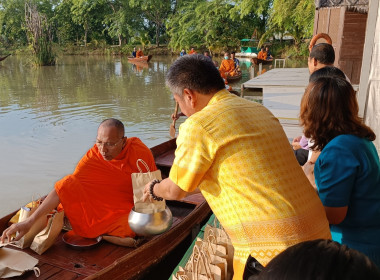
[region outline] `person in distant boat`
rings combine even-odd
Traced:
[[[166,83],[183,113],[188,117],[179,129],[174,161],[168,178],[161,181],[152,181],[144,187],[144,200],[151,200],[164,198],[170,200],[183,198],[196,190],[200,190],[218,219],[230,237],[235,250],[233,263],[234,269],[234,280],[241,280],[247,259],[251,256],[264,266],[276,255],[287,248],[300,242],[320,238],[331,239],[328,222],[321,202],[295,159],[287,137],[277,118],[264,106],[232,94],[226,90],[223,80],[213,62],[201,55],[179,57],[172,65],[166,77]]]
[[[189,50],[189,55],[191,55],[196,54],[196,50],[195,52],[194,48],[191,48],[190,52]]]
[[[139,172],[135,162],[139,159],[143,159],[152,171],[157,169],[150,149],[143,144],[141,140],[135,137],[128,138],[124,136],[124,126],[121,121],[111,118],[103,121],[99,126],[95,144],[80,160],[73,174],[67,176],[56,182],[55,186],[43,202],[30,218],[23,222],[14,224],[4,231],[1,237],[2,242],[11,237],[14,233],[19,232],[16,241],[27,233],[36,219],[49,213],[61,203],[75,233],[83,237],[92,238],[102,235],[108,235],[120,237],[134,237],[135,233],[130,228],[128,224],[128,216],[134,204],[131,174]]]
[[[257,59],[266,60],[267,58],[267,54],[265,50],[264,46],[262,46],[260,51],[259,52],[257,56]]]
[[[180,53],[180,55],[181,57],[187,54],[185,50],[183,48]]]
[[[132,56],[135,57],[136,57],[136,48],[134,47],[133,49]]]
[[[302,98],[300,108],[300,121],[303,126],[305,136],[313,140],[312,148],[321,151],[319,156],[314,165],[308,161],[304,166],[305,173],[318,192],[320,198],[324,206],[327,217],[329,221],[333,240],[346,245],[365,254],[380,267],[380,165],[379,156],[373,142],[377,138],[372,129],[365,124],[358,114],[359,108],[355,91],[350,83],[346,79],[335,76],[322,77],[310,82]]]
[[[266,60],[273,60],[273,56],[272,56],[268,46],[265,48],[265,50],[267,55]]]
[[[221,74],[222,78],[227,79],[227,76],[235,76],[237,73],[234,62],[230,57],[228,52],[225,52],[224,55],[224,59],[223,59],[219,68],[220,76]]]
[[[330,240],[317,239],[315,240],[302,242],[287,249],[275,257],[262,271],[254,280],[300,280],[313,279],[324,280],[339,279],[343,280],[347,279],[356,280],[364,279],[369,280],[373,280],[380,279],[380,269],[366,256],[358,251]]]
[[[232,53],[231,51],[231,58],[234,62],[236,70],[237,69],[241,68],[240,67],[240,63],[239,59],[238,59],[235,57],[236,53],[234,50]]]
[[[139,48],[136,54],[136,57],[139,58],[144,56],[143,51],[142,52],[141,48]]]
[[[211,60],[212,60],[212,56],[211,58],[209,51],[205,51],[204,54],[204,56],[210,59]]]

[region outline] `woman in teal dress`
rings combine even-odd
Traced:
[[[358,113],[359,109],[355,92],[350,83],[344,79],[336,77],[321,77],[310,83],[307,88],[301,102],[300,120],[304,128],[304,135],[314,140],[313,149],[322,150],[314,166],[315,184],[329,221],[333,240],[346,245],[365,254],[380,267],[380,166],[379,157],[375,147],[372,142],[376,137],[372,129],[364,124]],[[313,169],[305,167],[305,174],[312,178],[307,170]],[[313,164],[307,163],[310,168]]]

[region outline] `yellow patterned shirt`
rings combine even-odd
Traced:
[[[240,279],[247,259],[250,254],[265,266],[271,259],[286,248],[299,242],[321,238],[331,239],[329,225],[322,205],[315,191],[304,174],[295,157],[288,140],[278,120],[264,106],[233,95],[224,89],[215,94],[205,108],[189,117],[180,127],[175,158],[170,174],[170,179],[185,191],[191,192],[198,186],[214,213],[229,235],[235,248],[234,263],[234,279]]]

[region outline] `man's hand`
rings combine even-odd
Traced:
[[[154,181],[150,181],[152,182],[147,183],[144,188],[143,195],[143,202],[148,202],[146,201],[153,202],[153,199],[150,194],[150,184]]]
[[[292,142],[293,149],[296,150],[301,149],[300,142],[300,141],[302,137],[303,136],[297,136],[299,137],[295,137]]]
[[[25,221],[18,223],[12,225],[3,232],[1,238],[1,242],[3,243],[7,242],[16,241],[20,240],[30,229],[32,226],[30,219],[25,220]],[[17,233],[18,231],[18,234],[16,238],[12,240],[12,236]]]

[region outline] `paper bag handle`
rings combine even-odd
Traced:
[[[138,169],[140,173],[143,173],[142,169],[140,168],[139,163],[142,163],[145,167],[148,173],[149,171],[150,173],[150,170],[147,164],[142,159],[138,159],[136,163]]]

